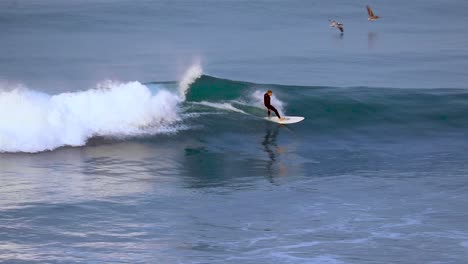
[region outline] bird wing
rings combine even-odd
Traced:
[[[366,6],[369,17],[373,17],[374,15],[372,10],[368,4],[367,6]]]
[[[343,26],[339,26],[338,28],[342,33],[344,31]]]

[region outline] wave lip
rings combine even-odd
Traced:
[[[201,77],[203,73],[203,69],[199,63],[192,65],[185,73],[179,83],[179,90],[180,96],[184,101],[187,93],[191,86],[197,79]]]
[[[166,126],[180,120],[178,104],[182,101],[179,96],[161,88],[154,94],[144,85],[138,82],[120,83],[113,83],[109,82],[101,85],[96,89],[72,93],[65,93],[52,96],[47,94],[31,90],[18,88],[8,91],[0,92],[0,152],[37,152],[54,149],[63,146],[80,146],[85,145],[87,140],[94,136],[132,136],[150,133],[163,133],[169,131]],[[153,128],[160,126],[160,130]]]

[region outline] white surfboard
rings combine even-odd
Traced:
[[[264,119],[269,121],[281,124],[291,124],[299,122],[305,119],[303,118],[305,117],[295,116],[284,116],[284,118],[283,120],[279,120],[279,118],[275,116],[271,116],[273,117],[264,117]]]

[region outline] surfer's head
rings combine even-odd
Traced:
[[[270,89],[269,91],[268,89],[267,94],[271,96],[273,93]]]

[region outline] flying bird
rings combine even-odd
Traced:
[[[368,16],[368,21],[372,21],[377,19],[381,17],[374,15],[373,11],[372,10],[369,5],[366,6],[368,14],[369,18]]]
[[[337,28],[341,32],[343,33],[344,29],[343,24],[338,22],[334,20],[329,20],[330,22],[330,26],[333,27]]]

